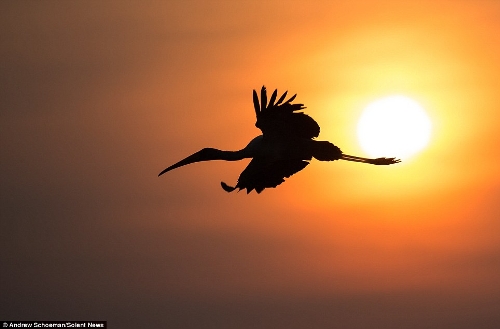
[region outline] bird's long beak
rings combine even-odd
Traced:
[[[170,166],[160,172],[158,176],[160,176],[165,173],[172,170],[182,166],[190,164],[196,162],[208,160],[205,155],[203,150],[201,150]]]
[[[374,159],[354,156],[348,155],[343,153],[341,159],[343,160],[356,162],[360,162],[377,165],[388,165],[398,163],[402,160],[399,159],[393,158],[387,158],[383,157]]]

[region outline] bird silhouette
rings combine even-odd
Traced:
[[[342,160],[366,163],[376,165],[388,165],[398,163],[400,159],[383,157],[373,159],[354,156],[345,154],[335,145],[327,141],[318,141],[314,139],[319,136],[320,128],[315,120],[300,110],[306,109],[303,104],[293,104],[296,94],[285,101],[287,91],[276,101],[278,90],[273,91],[268,103],[266,88],[262,86],[260,102],[256,90],[253,91],[253,101],[257,120],[255,126],[262,131],[262,135],[255,138],[243,149],[235,151],[225,151],[213,148],[205,148],[170,166],[163,170],[158,176],[179,167],[201,161],[219,160],[234,161],[248,158],[252,159],[240,175],[234,188],[221,181],[222,188],[228,192],[246,189],[248,194],[254,189],[258,194],[266,188],[274,188],[283,183],[285,178],[289,177],[305,168],[313,158],[322,161]]]

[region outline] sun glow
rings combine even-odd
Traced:
[[[357,129],[358,139],[363,150],[371,156],[376,157],[395,157],[403,159],[407,159],[418,152],[425,148],[429,142],[431,133],[431,122],[424,109],[416,101],[404,96],[391,96],[374,101],[365,108],[358,123]]]

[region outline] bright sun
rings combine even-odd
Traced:
[[[402,159],[407,159],[424,148],[428,143],[430,139],[431,129],[431,122],[424,109],[416,101],[404,96],[390,96],[373,102],[365,108],[358,123],[357,130],[359,142],[364,151],[374,157],[396,157]]]

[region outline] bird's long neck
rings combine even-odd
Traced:
[[[221,150],[213,148],[206,148],[199,151],[204,153],[203,157],[205,157],[199,161],[221,160],[230,161],[235,161],[240,160],[251,157],[249,153],[246,148],[241,150],[233,151]]]
[[[253,138],[246,147],[240,150],[234,151],[227,151],[216,149],[211,148],[203,149],[202,151],[206,152],[207,156],[213,156],[213,160],[219,160],[234,161],[241,160],[245,158],[252,158],[256,156],[262,148],[263,144],[263,136],[261,135]]]

